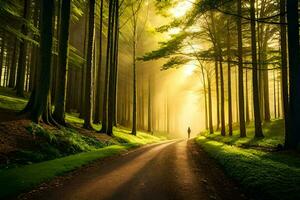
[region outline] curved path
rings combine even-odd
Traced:
[[[117,157],[97,162],[89,167],[81,169],[70,177],[59,180],[52,181],[49,186],[22,196],[21,199],[36,199],[91,200],[95,199],[100,200],[120,200],[124,199],[129,200],[177,200],[185,199],[189,200],[226,199],[230,200],[239,199],[246,199],[233,182],[229,180],[217,166],[194,142],[185,140],[178,140],[149,146],[137,149]]]

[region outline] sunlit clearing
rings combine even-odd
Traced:
[[[171,14],[176,18],[178,18],[184,16],[187,12],[188,11],[192,8],[194,1],[195,0],[192,0],[188,1],[184,1],[179,3],[174,7],[171,9],[170,10],[170,14]]]

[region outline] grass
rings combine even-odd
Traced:
[[[0,199],[9,197],[17,194],[23,192],[27,191],[41,183],[50,180],[56,176],[58,176],[76,169],[93,161],[103,158],[119,154],[123,152],[131,146],[125,146],[115,145],[104,148],[88,152],[78,154],[58,159],[53,160],[25,166],[17,168],[5,170],[0,170]]]
[[[279,145],[284,143],[284,121],[281,119],[277,120],[274,120],[268,123],[264,123],[263,126],[264,138],[254,138],[254,125],[250,123],[247,127],[247,137],[243,138],[240,138],[239,133],[238,127],[234,127],[233,136],[229,137],[227,136],[225,137],[221,136],[220,132],[219,131],[214,133],[214,134],[205,133],[204,136],[212,140],[219,141],[226,144],[239,146],[242,147],[262,147],[273,148]]]
[[[196,140],[197,143],[203,147],[206,152],[215,159],[225,170],[227,174],[239,182],[243,188],[254,196],[265,199],[282,200],[291,200],[300,199],[300,163],[299,156],[289,152],[266,152],[258,150],[240,148],[234,145],[233,146],[229,145],[200,136]]]
[[[25,192],[42,183],[52,179],[56,176],[69,172],[98,159],[104,158],[110,156],[119,154],[131,148],[147,144],[158,142],[167,139],[164,137],[156,137],[143,132],[137,132],[136,136],[130,134],[130,131],[123,128],[114,128],[114,137],[106,141],[102,141],[92,136],[86,136],[81,134],[75,130],[68,128],[49,130],[32,122],[27,128],[29,134],[36,138],[39,144],[38,149],[24,150],[18,152],[19,163],[24,165],[11,165],[6,168],[0,169],[0,199],[17,195],[22,192]],[[23,109],[27,102],[26,98],[20,98],[16,97],[11,89],[4,88],[0,88],[0,108],[8,109],[18,111]],[[82,127],[84,121],[79,118],[77,114],[66,114],[66,120],[68,123]],[[100,130],[101,125],[95,123],[93,126],[95,130]]]
[[[128,133],[128,131],[119,128],[115,128],[114,133],[116,140],[120,142],[120,145],[114,145],[103,148],[98,149],[94,149],[90,151],[64,157],[52,160],[23,166],[15,168],[8,169],[4,169],[0,170],[0,199],[5,197],[9,197],[27,191],[43,182],[53,179],[56,176],[69,172],[89,163],[98,159],[99,159],[119,154],[130,148],[139,146],[151,143],[158,142],[165,138],[159,138],[145,133],[139,132],[134,136]],[[52,138],[51,140],[56,140]]]
[[[0,108],[8,109],[11,110],[18,111],[22,110],[25,106],[27,102],[27,100],[26,98],[22,98],[16,97],[14,93],[15,93],[12,89],[4,88],[0,87]]]

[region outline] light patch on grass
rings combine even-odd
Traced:
[[[253,146],[264,147],[271,147],[269,148],[275,147],[279,144],[283,144],[284,142],[284,121],[282,120],[274,120],[266,124],[265,122],[263,125],[263,131],[265,136],[266,137],[257,139],[258,138],[254,138],[254,126],[255,125],[251,124],[247,126],[247,137],[243,138],[240,138],[239,133],[237,126],[233,132],[233,136],[229,137],[230,136],[222,137],[219,131],[214,133],[215,134],[210,134],[206,133],[205,136],[210,139],[213,140],[219,141],[223,143],[232,145],[249,147]]]
[[[221,142],[213,141],[201,136],[195,139],[197,143],[203,147],[206,152],[220,163],[224,168],[228,175],[232,177],[236,180],[248,191],[255,195],[256,194],[262,195],[266,199],[291,200],[300,199],[300,162],[299,158],[288,153],[274,153],[250,149],[242,149],[235,146],[227,145]]]
[[[0,94],[0,108],[8,109],[10,110],[19,111],[23,109],[27,103],[27,100],[25,99],[13,97],[5,95]]]
[[[115,145],[89,152],[87,152],[69,156],[62,158],[30,165],[25,166],[12,169],[5,170],[0,170],[0,198],[8,197],[30,189],[45,181],[49,180],[56,176],[58,176],[71,171],[95,160],[122,153],[130,147],[124,146],[119,146]]]

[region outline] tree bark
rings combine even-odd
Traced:
[[[300,63],[299,32],[299,23],[298,4],[298,0],[287,0],[287,11],[288,33],[288,42],[289,62],[289,66],[290,98],[286,126],[287,124],[286,130],[285,147],[288,149],[295,149],[298,147],[300,140],[299,128],[300,110],[300,92],[299,94],[300,88]]]
[[[65,115],[66,95],[66,91],[68,71],[68,56],[69,34],[70,17],[71,7],[71,0],[62,0],[61,11],[60,34],[59,39],[60,37],[59,44],[59,51],[57,77],[58,78],[56,86],[55,102],[54,103],[55,108],[54,111],[53,116],[56,121],[57,122],[63,125],[65,125]]]
[[[251,26],[251,38],[252,58],[252,67],[253,73],[252,77],[253,81],[253,96],[254,110],[255,130],[255,137],[263,137],[263,134],[261,120],[260,112],[259,97],[258,81],[257,74],[257,54],[256,35],[256,23],[255,18],[256,20],[255,13],[255,2],[254,0],[250,0],[250,6]]]
[[[96,93],[96,97],[95,102],[96,100],[95,107],[95,116],[94,123],[99,124],[100,122],[101,104],[100,102],[101,98],[101,84],[102,66],[102,44],[103,36],[102,38],[103,26],[103,0],[101,0],[100,3],[100,28],[99,32],[100,36],[99,41],[99,52],[98,71],[97,78]]]
[[[17,73],[16,92],[17,95],[21,97],[24,97],[24,93],[25,75],[26,65],[27,47],[27,41],[23,39],[22,39],[20,43],[19,56]],[[24,0],[24,6],[23,17],[25,20],[29,20],[29,16],[31,0]],[[21,30],[22,34],[26,35],[28,34],[28,30],[27,25],[23,24],[21,28]]]
[[[242,27],[242,22],[240,17],[238,17],[237,20],[238,43],[238,84],[239,82],[238,88],[239,94],[238,92],[239,106],[239,115],[240,133],[240,137],[246,137],[245,117],[244,114],[244,100],[243,73],[243,54]],[[238,0],[238,5],[237,11],[238,9],[238,15],[242,16],[242,4],[241,0]]]
[[[53,31],[53,22],[52,18],[54,13],[54,0],[41,1],[41,31],[40,48],[40,52],[39,63],[37,73],[37,82],[40,84],[36,84],[35,88],[31,94],[31,99],[25,109],[29,109],[33,121],[37,123],[39,122],[48,105],[48,97],[50,93],[50,88],[52,73],[52,61],[51,57],[52,53]]]
[[[89,3],[89,17],[88,36],[87,53],[86,74],[86,78],[85,99],[85,105],[84,124],[84,128],[90,129],[94,128],[92,126],[92,122],[93,92],[93,74],[92,59],[94,48],[93,50],[94,44],[95,21],[95,15],[94,17],[95,11],[95,0],[90,0]]]

